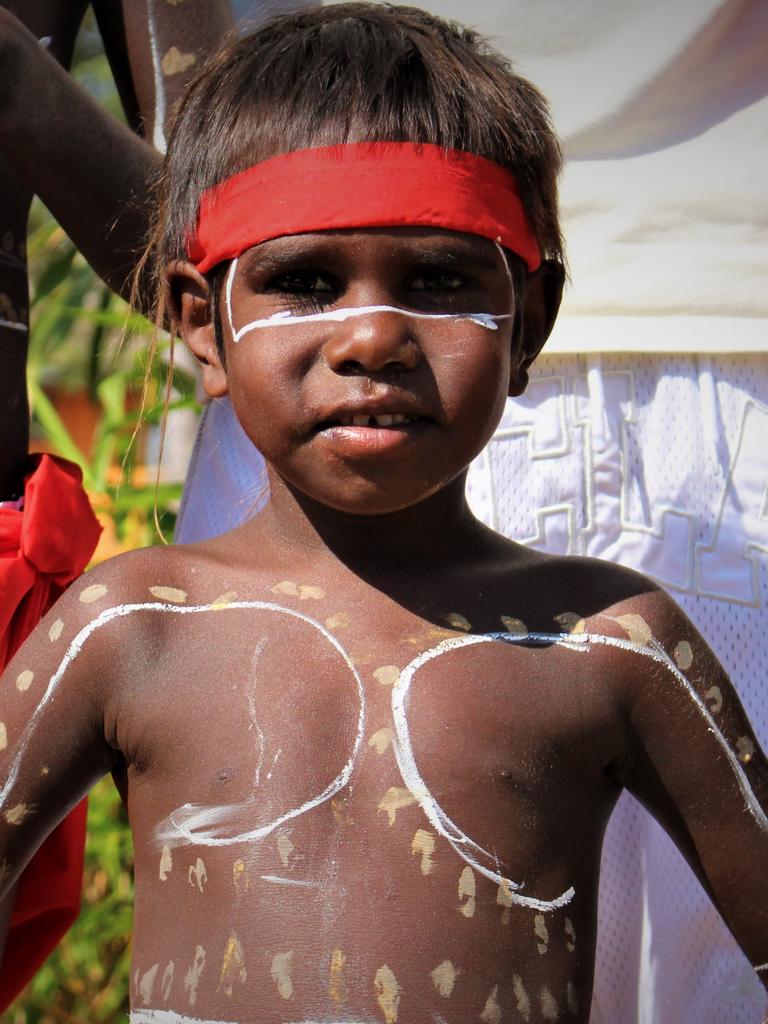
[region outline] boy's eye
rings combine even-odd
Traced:
[[[309,270],[285,272],[272,279],[268,285],[268,290],[275,290],[297,295],[306,294],[333,293],[336,289],[335,285],[331,278],[318,272]]]
[[[467,278],[454,271],[435,268],[419,272],[409,281],[409,286],[412,291],[439,292],[452,292],[460,289],[468,284]]]

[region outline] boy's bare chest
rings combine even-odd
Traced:
[[[337,609],[316,596],[277,599],[178,615],[157,651],[153,669],[121,710],[123,746],[129,765],[129,808],[137,846],[137,949],[150,967],[164,955],[193,964],[197,946],[218,958],[212,974],[223,971],[229,942],[230,959],[279,958],[261,965],[268,993],[297,992],[298,969],[312,973],[313,998],[330,984],[333,956],[357,959],[359,968],[344,980],[349,996],[377,1008],[372,979],[384,965],[400,980],[425,976],[422,1007],[472,965],[481,980],[466,988],[460,1015],[490,997],[500,965],[515,950],[535,986],[558,985],[563,1006],[576,961],[567,955],[565,916],[573,924],[589,906],[602,818],[612,796],[592,757],[594,742],[610,729],[587,710],[580,667],[552,645],[526,647],[435,625],[411,615],[357,614],[352,604]],[[535,930],[540,913],[555,915],[552,948],[559,951],[542,975]],[[159,907],[167,905],[189,940],[183,950],[155,931]],[[590,878],[581,906],[569,911],[571,887]],[[573,835],[589,820],[593,834],[573,856]],[[429,972],[447,962],[436,983]]]
[[[560,789],[570,766],[590,782],[601,755],[595,756],[595,741],[606,740],[604,764],[609,760],[612,715],[581,658],[549,642],[523,643],[512,633],[506,638],[442,627],[408,614],[362,617],[349,607],[330,612],[329,602],[310,596],[290,604],[274,601],[236,602],[178,617],[166,632],[149,677],[137,686],[122,710],[122,748],[138,779],[149,772],[155,793],[180,787],[189,805],[255,800],[264,810],[288,802],[301,807],[332,791],[382,788],[433,791],[491,808],[493,797],[475,798],[488,781],[500,802],[539,802],[552,787]]]

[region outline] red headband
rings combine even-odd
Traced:
[[[520,255],[531,272],[542,262],[538,246],[527,221],[513,174],[484,157],[431,144],[364,142],[299,150],[263,161],[202,193],[196,233],[188,242],[188,256],[201,273],[263,241],[292,234],[350,228],[409,226],[428,226],[484,236]]]

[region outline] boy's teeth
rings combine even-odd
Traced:
[[[400,414],[385,414],[373,415],[367,414],[353,416],[347,421],[342,421],[342,425],[381,427],[387,427],[410,422],[409,418]]]

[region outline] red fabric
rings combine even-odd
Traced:
[[[499,165],[481,156],[428,144],[368,142],[299,150],[263,161],[206,191],[201,198],[196,235],[188,243],[188,255],[202,274],[223,260],[234,258],[252,246],[272,238],[314,231],[366,227],[427,226],[480,235],[495,241],[521,256],[532,272],[541,262],[538,245],[527,221],[514,176]]]
[[[38,458],[35,470],[26,478],[24,511],[0,508],[0,669],[4,667],[40,619],[70,583],[82,573],[95,548],[101,530],[82,487],[80,468],[64,460],[45,455]],[[85,836],[86,800],[72,811],[41,846],[23,873],[18,886],[0,976],[0,1011],[6,1008],[50,953],[79,913]]]

